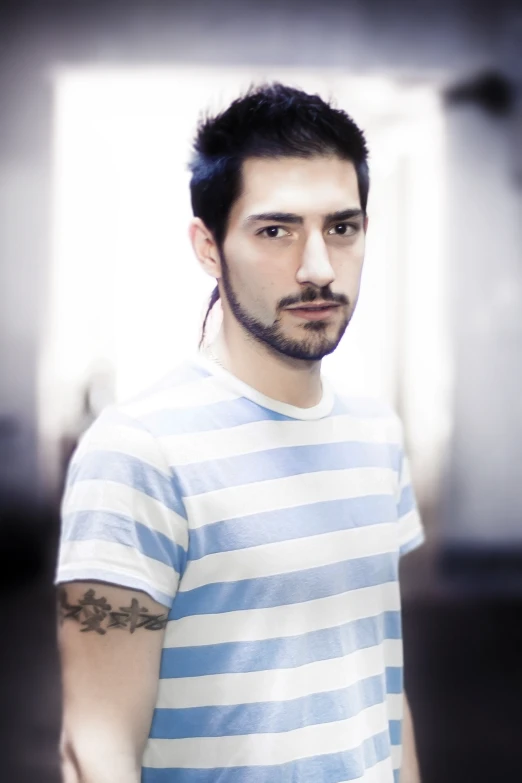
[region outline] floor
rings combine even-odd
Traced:
[[[415,723],[423,783],[489,783],[522,781],[522,597],[507,594],[481,595],[442,583],[428,550],[411,554],[403,566],[403,618],[406,683]],[[56,748],[59,734],[60,708],[59,666],[55,641],[54,597],[52,574],[57,525],[48,518],[28,521],[27,516],[2,525],[0,545],[0,588],[3,632],[0,648],[0,780],[6,783],[60,783]]]

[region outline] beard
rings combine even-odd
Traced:
[[[318,361],[335,350],[343,336],[353,313],[354,308],[350,307],[337,330],[334,337],[328,336],[328,330],[332,328],[328,321],[310,321],[303,324],[305,336],[299,339],[286,336],[283,331],[280,316],[270,325],[265,324],[249,313],[241,304],[232,286],[228,265],[224,253],[220,250],[223,289],[232,313],[239,323],[251,337],[263,344],[273,351],[290,358],[311,361]],[[328,301],[343,305],[350,305],[349,299],[343,294],[334,294],[326,287],[320,289],[316,288],[306,289],[300,297],[287,297],[279,302],[278,311],[291,305],[309,304],[315,301]]]

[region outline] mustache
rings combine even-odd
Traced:
[[[319,291],[315,289],[308,289],[298,296],[288,296],[281,299],[279,303],[279,308],[281,309],[300,304],[310,304],[316,301],[323,301],[341,305],[347,305],[350,303],[348,297],[343,294],[336,294],[326,288]]]

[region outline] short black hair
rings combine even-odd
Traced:
[[[356,171],[361,207],[366,215],[369,187],[368,150],[363,132],[347,114],[316,95],[276,82],[251,88],[242,96],[232,102],[227,109],[213,117],[206,117],[199,123],[189,166],[191,173],[190,189],[193,214],[201,219],[212,233],[219,248],[223,247],[231,208],[241,194],[242,162],[250,158],[335,156],[352,162]],[[213,292],[203,327],[203,334],[210,309],[220,296],[217,287]]]

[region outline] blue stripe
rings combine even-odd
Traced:
[[[399,694],[403,693],[403,667],[386,667],[386,691],[390,694]]]
[[[402,739],[402,720],[389,720],[389,728],[390,740],[392,745],[401,745]]]
[[[414,508],[415,504],[415,498],[413,488],[411,484],[407,484],[402,490],[398,507],[399,518],[408,513]]]
[[[359,650],[379,645],[386,639],[401,639],[401,619],[399,611],[389,611],[373,617],[364,618],[331,628],[321,629],[296,636],[255,641],[220,643],[216,644],[163,649],[160,673],[160,679],[170,679],[229,673],[240,673],[293,668],[318,661],[340,658]],[[397,687],[396,675],[389,674],[390,686]]]
[[[186,554],[183,548],[162,533],[154,530],[124,515],[106,511],[95,510],[73,512],[64,516],[63,520],[62,541],[101,540],[120,544],[136,549],[144,555],[174,568],[180,575],[185,568]]]
[[[400,776],[401,770],[399,769],[393,771],[393,783],[400,783]]]
[[[244,454],[177,467],[176,471],[184,488],[184,495],[194,495],[250,483],[254,480],[257,482],[322,471],[329,471],[369,467],[386,468],[398,471],[400,449],[392,444],[382,444],[351,442],[321,444],[276,448],[259,452]]]
[[[394,495],[376,495],[327,501],[254,514],[213,523],[191,530],[188,556],[188,560],[196,560],[213,553],[242,549],[270,543],[310,537],[351,528],[395,522],[397,521],[397,507]]]
[[[174,511],[179,515],[186,518],[186,511],[180,496],[176,494],[174,482],[167,476],[148,464],[132,456],[107,450],[101,451],[97,450],[85,453],[71,468],[69,483],[86,480],[94,480],[109,481],[122,484],[135,489],[159,501],[166,507]]]
[[[212,706],[189,708],[155,709],[149,736],[154,739],[179,739],[287,732],[312,725],[341,721],[355,716],[364,709],[383,703],[385,699],[384,677],[376,675],[360,681],[348,687],[323,693],[317,693],[290,700],[220,706]]]
[[[209,583],[185,592],[179,591],[173,606],[173,619],[202,614],[212,614],[296,604],[343,593],[350,591],[398,580],[398,551],[384,554],[352,559],[288,573],[228,582]]]
[[[297,760],[281,765],[251,766],[203,769],[167,768],[156,769],[145,766],[142,771],[142,783],[218,783],[283,783],[317,783],[324,781],[335,783],[362,778],[364,772],[390,756],[389,732],[385,731],[367,740],[356,750],[351,750],[333,754],[326,754]]]
[[[232,400],[218,402],[201,406],[190,408],[160,410],[143,415],[141,419],[150,430],[164,436],[170,436],[230,428],[261,421],[295,421],[291,417],[272,411],[244,397],[239,397]]]
[[[162,391],[181,387],[185,385],[192,384],[196,381],[209,377],[210,373],[202,367],[189,361],[187,361],[173,369],[149,387],[140,392],[134,397],[127,401],[122,407],[124,411],[126,406],[142,400]]]

